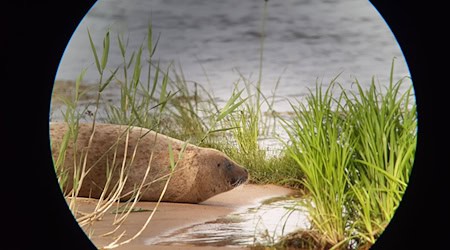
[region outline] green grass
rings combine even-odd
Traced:
[[[364,89],[358,81],[353,85],[357,91],[343,89],[335,80],[323,91],[321,85],[317,85],[315,91],[308,94],[305,104],[299,101],[291,106],[296,115],[293,119],[284,121],[284,126],[290,137],[290,143],[286,144],[288,153],[292,157],[306,177],[301,180],[308,192],[310,199],[306,202],[315,229],[322,233],[325,244],[344,249],[350,244],[355,247],[371,246],[387,226],[400,202],[407,185],[413,163],[416,144],[416,112],[415,105],[411,100],[412,85],[404,94],[399,91],[404,78],[394,84],[393,77],[393,62],[391,72],[390,82],[384,91],[380,90],[373,79],[368,89]],[[332,91],[338,88],[338,95]]]
[[[306,104],[300,102],[296,105],[291,104],[296,116],[291,122],[286,122],[285,128],[289,135],[292,144],[287,147],[288,153],[295,161],[306,177],[302,180],[311,197],[311,202],[306,204],[313,223],[318,230],[323,233],[325,241],[333,245],[339,244],[346,239],[346,226],[348,220],[345,207],[348,196],[348,188],[346,184],[347,173],[346,169],[352,157],[352,147],[346,146],[353,143],[352,139],[345,136],[351,132],[352,126],[342,118],[344,111],[340,105],[333,109],[334,100],[332,94],[334,82],[323,93],[322,86],[317,85],[316,90],[307,97]]]
[[[354,147],[355,156],[349,169],[350,173],[349,178],[351,201],[349,208],[355,216],[354,230],[367,244],[373,244],[392,218],[399,204],[406,189],[413,163],[416,146],[416,137],[417,121],[415,104],[411,100],[411,86],[404,94],[399,91],[403,80],[393,83],[392,68],[390,82],[384,94],[376,90],[374,80],[369,90],[364,90],[358,85],[358,97],[354,94],[345,98],[352,115],[348,118],[354,126],[352,137],[357,138]]]

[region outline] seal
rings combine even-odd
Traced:
[[[220,193],[228,191],[248,181],[248,171],[232,160],[223,153],[215,149],[199,147],[144,128],[121,125],[96,123],[94,127],[91,123],[80,123],[75,144],[73,138],[68,141],[62,163],[58,170],[66,173],[68,178],[63,183],[63,192],[68,192],[79,184],[74,185],[74,176],[85,174],[78,193],[79,197],[101,198],[102,192],[108,195],[119,190],[122,199],[126,200],[134,197],[133,192],[142,185],[139,201],[157,201],[160,196],[169,177],[170,179],[162,201],[173,202],[198,203]],[[68,124],[61,122],[50,122],[50,134],[52,155],[55,163],[59,156],[61,148],[64,144],[64,137],[68,131]]]

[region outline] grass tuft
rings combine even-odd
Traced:
[[[307,205],[314,226],[323,236],[326,243],[337,249],[345,249],[348,245],[371,246],[387,226],[400,202],[407,185],[413,162],[416,145],[416,111],[415,104],[411,102],[412,86],[401,95],[400,88],[404,78],[394,84],[392,74],[394,68],[392,66],[390,81],[385,91],[378,89],[373,79],[368,89],[364,89],[358,81],[355,82],[356,92],[344,89],[334,80],[323,93],[322,85],[317,85],[315,91],[306,96],[306,104],[299,101],[291,105],[295,114],[292,120],[283,120],[284,127],[290,138],[290,143],[286,143],[287,153],[304,173],[304,178],[300,180],[309,193],[310,199]],[[337,96],[333,92],[337,87],[340,92]]]

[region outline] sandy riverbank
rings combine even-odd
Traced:
[[[261,185],[247,184],[228,192],[215,196],[200,204],[166,203],[162,203],[147,227],[139,237],[127,244],[114,248],[122,250],[134,249],[138,250],[143,249],[150,249],[154,250],[163,249],[230,249],[226,247],[220,247],[178,246],[146,245],[145,242],[164,233],[192,225],[214,220],[227,215],[240,208],[253,206],[268,198],[288,195],[295,192],[294,190],[274,185]],[[99,236],[114,229],[116,227],[111,225],[115,215],[108,212],[102,221],[98,221],[89,228],[85,228],[86,233],[94,232],[91,239],[95,245],[99,248],[108,244],[124,231],[127,231],[121,240],[127,240],[140,230],[150,213],[149,211],[146,212],[135,212],[130,214],[126,221],[115,233],[108,236]],[[83,199],[79,201],[80,210],[87,210],[94,205],[94,201],[87,199]],[[143,209],[153,209],[156,203],[152,202],[139,202],[136,207]]]

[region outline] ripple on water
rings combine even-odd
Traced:
[[[301,206],[301,198],[279,197],[273,199],[267,200],[256,207],[252,207],[239,210],[227,216],[211,221],[205,223],[197,224],[184,228],[156,237],[151,238],[146,240],[146,244],[161,245],[187,245],[210,246],[246,246],[256,244],[271,244],[278,241],[280,237],[296,230],[309,228],[310,224],[307,213],[305,208]]]

